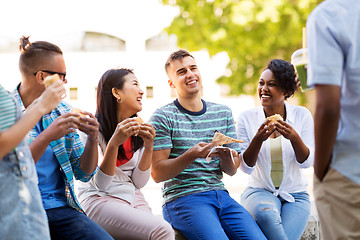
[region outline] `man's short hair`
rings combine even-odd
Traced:
[[[21,53],[19,61],[19,67],[21,72],[27,74],[32,74],[37,71],[42,69],[38,69],[43,65],[47,63],[51,57],[58,54],[63,55],[62,51],[57,45],[44,41],[38,41],[31,43],[29,40],[29,36],[24,36],[20,39],[19,48]]]
[[[180,60],[188,56],[193,58],[194,59],[195,59],[188,51],[184,49],[181,49],[176,51],[172,53],[171,53],[167,60],[165,64],[165,70],[167,74],[168,70],[168,69],[171,63],[172,62],[176,60]]]

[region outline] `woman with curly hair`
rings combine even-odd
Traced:
[[[249,184],[241,196],[241,203],[252,215],[267,238],[279,240],[284,239],[300,239],[305,228],[310,214],[310,206],[309,195],[306,190],[308,183],[301,170],[312,166],[314,158],[314,135],[312,114],[305,107],[288,105],[285,100],[292,96],[298,87],[294,67],[286,61],[278,59],[272,59],[259,79],[258,88],[258,94],[262,106],[243,112],[239,117],[237,123],[238,138],[246,141],[241,144],[242,156],[242,163],[240,167],[244,172],[250,175]],[[274,122],[267,118],[276,114],[280,118]]]

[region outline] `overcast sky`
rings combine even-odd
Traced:
[[[110,34],[124,39],[137,37],[144,38],[148,38],[157,34],[165,27],[169,25],[174,17],[179,13],[178,9],[170,6],[164,6],[157,0],[103,0],[99,1],[89,0],[63,0],[59,1],[43,0],[16,0],[14,1],[3,1],[0,8],[0,42],[17,39],[23,35],[32,35],[31,40],[51,40],[57,36],[72,34],[77,32],[92,31]]]

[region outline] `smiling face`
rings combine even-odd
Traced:
[[[262,74],[259,80],[258,87],[258,94],[262,105],[265,109],[267,108],[272,109],[283,108],[284,104],[285,98],[284,92],[282,91],[278,82],[274,77],[273,73],[268,69],[266,69]]]
[[[120,99],[118,110],[123,117],[124,118],[130,117],[131,116],[142,110],[142,97],[144,93],[141,89],[139,85],[139,83],[135,75],[131,73],[129,73],[123,77],[124,81],[124,84],[121,90],[120,89],[116,89],[114,90]]]
[[[201,94],[202,83],[201,76],[196,63],[195,59],[189,56],[187,56],[181,59],[172,61],[167,71],[169,79],[169,83],[170,87],[175,88],[177,92],[178,97],[188,97],[194,95]]]

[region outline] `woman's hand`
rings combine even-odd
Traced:
[[[255,138],[262,141],[262,142],[268,139],[270,135],[274,132],[276,128],[275,124],[272,124],[268,125],[268,124],[270,121],[270,119],[268,119],[260,126],[255,136],[253,137]]]
[[[297,139],[299,137],[297,133],[293,127],[284,121],[280,120],[279,120],[275,123],[276,129],[277,131],[287,139],[291,141],[293,141]]]
[[[156,136],[155,131],[155,130],[151,124],[148,123],[144,123],[140,126],[140,130],[138,132],[138,136],[142,138],[144,142],[144,145],[145,149],[148,149],[152,150],[153,148],[153,144],[155,136]]]
[[[140,126],[140,124],[133,118],[128,118],[117,124],[117,126],[112,136],[111,141],[118,146],[122,144],[131,136],[139,132]]]
[[[303,163],[308,157],[310,153],[310,151],[306,145],[304,143],[299,135],[293,127],[284,121],[278,120],[279,121],[275,123],[276,127],[276,130],[287,139],[290,140],[291,143],[295,153],[296,159],[299,163]]]

